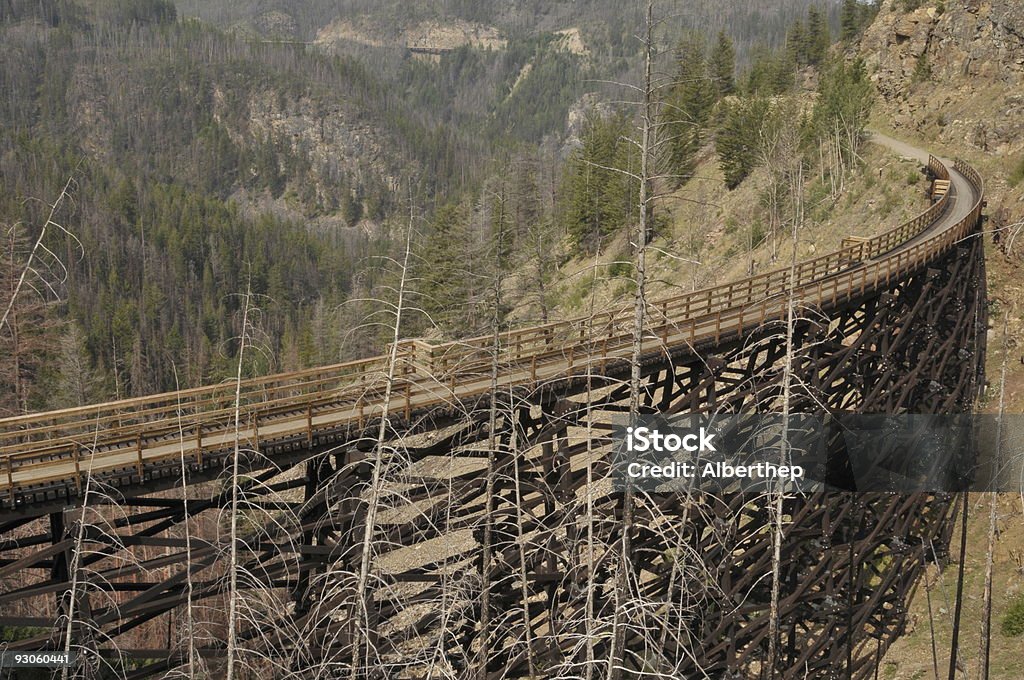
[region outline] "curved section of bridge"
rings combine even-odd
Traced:
[[[11,645],[26,650],[52,645],[70,601],[87,614],[74,623],[96,657],[116,656],[117,638],[191,601],[223,598],[226,539],[216,521],[209,536],[181,535],[203,515],[240,502],[246,528],[234,551],[242,554],[245,588],[253,593],[241,638],[246,653],[293,668],[361,666],[357,673],[456,677],[582,677],[605,664],[672,677],[758,677],[768,660],[771,555],[767,504],[741,495],[719,498],[647,497],[626,502],[609,484],[609,425],[628,401],[633,312],[623,310],[447,344],[404,341],[388,356],[253,380],[0,421],[1,625],[27,626],[37,632]],[[969,411],[981,386],[986,323],[981,218],[984,184],[972,167],[931,157],[926,165],[941,193],[925,213],[872,239],[847,239],[839,251],[784,269],[649,304],[643,344],[643,410],[650,413],[770,411],[779,408],[786,341],[780,325],[791,299],[802,309],[791,339],[798,386],[789,397],[794,412],[951,413]],[[779,677],[870,677],[874,663],[903,625],[904,605],[927,561],[946,547],[955,503],[950,496],[829,493],[786,499],[776,666]],[[151,662],[136,675],[156,674],[198,654],[216,667],[225,647],[213,642],[197,650],[169,640],[166,647],[132,651]],[[235,492],[222,479],[236,451],[245,473]],[[205,482],[188,503],[182,491],[153,498],[155,492]],[[49,531],[30,531],[40,517],[49,517]]]

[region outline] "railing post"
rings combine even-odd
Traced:
[[[136,448],[137,456],[137,471],[141,482],[143,478],[143,468],[142,445],[142,435],[140,432],[137,436],[137,444]]]
[[[413,368],[412,367],[417,358],[417,352],[415,344],[410,342],[406,344],[404,349],[405,359],[403,372],[406,373],[412,372]]]
[[[405,418],[407,421],[411,419],[411,383],[406,382],[405,389]]]
[[[79,495],[81,494],[81,481],[80,458],[80,451],[78,445],[73,445],[72,449],[75,468],[75,479],[76,489]],[[10,463],[10,459],[8,459],[8,463]]]
[[[13,473],[12,460],[10,455],[6,456],[6,461],[8,484],[10,499],[10,504],[13,509],[15,502],[15,495],[13,477]]]
[[[196,461],[199,468],[202,469],[203,459],[203,454],[202,435],[203,425],[201,421],[199,421],[196,428],[197,436],[197,446]]]
[[[537,379],[537,375],[536,371],[537,365],[537,356],[538,355],[534,354],[531,359],[531,378],[532,382],[536,383]]]
[[[307,404],[307,414],[306,412],[307,420],[307,447],[310,448],[312,447],[312,404],[311,402]]]

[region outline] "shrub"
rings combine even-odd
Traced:
[[[1002,633],[1009,637],[1016,637],[1024,635],[1024,594],[1017,597],[1010,605],[1003,617],[1001,624]]]
[[[1009,181],[1011,187],[1015,187],[1024,181],[1024,159],[1021,160],[1010,174]]]
[[[633,276],[633,263],[627,260],[619,259],[610,264],[609,269],[609,276],[613,278],[628,278]]]
[[[930,80],[932,73],[931,67],[928,60],[927,53],[922,53],[917,60],[914,71],[912,75],[912,82],[918,83]]]
[[[761,244],[766,239],[767,231],[764,225],[760,221],[756,221],[750,228],[750,241],[755,247]]]
[[[29,639],[49,632],[48,629],[38,627],[20,626],[0,626],[0,643],[12,642]],[[6,645],[1,646],[6,647]]]

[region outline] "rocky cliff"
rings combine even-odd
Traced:
[[[884,0],[880,13],[863,38],[861,49],[894,125],[957,146],[965,144],[977,150],[999,154],[1015,153],[1024,147],[1024,4],[1017,0],[940,0],[907,12],[905,0]]]

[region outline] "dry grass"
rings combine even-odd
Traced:
[[[776,261],[772,262],[770,245],[767,240],[748,252],[749,235],[766,233],[767,213],[761,206],[761,194],[766,181],[763,171],[756,171],[734,191],[726,190],[714,151],[707,147],[693,179],[660,203],[657,212],[667,218],[651,245],[648,263],[649,289],[652,300],[746,277],[752,259],[754,274],[785,266],[791,252],[786,234],[780,235]],[[844,236],[872,236],[895,226],[927,208],[927,183],[916,162],[906,160],[870,143],[864,149],[864,169],[834,202],[820,188],[818,176],[810,177],[804,190],[808,203],[806,224],[798,244],[798,256],[803,260],[838,249]],[[569,314],[580,314],[589,303],[595,265],[597,270],[597,307],[630,298],[631,257],[625,233],[608,243],[599,257],[577,258],[566,263],[559,272],[561,310]]]
[[[1016,560],[1024,546],[1024,516],[1019,495],[1001,494],[998,505],[998,525],[1000,533],[997,546],[993,586],[993,600],[990,680],[1019,680],[1024,677],[1024,637],[1007,637],[1002,633],[1000,623],[1012,601],[1024,591],[1024,572]],[[983,597],[989,516],[989,494],[972,494],[968,523],[968,539],[960,643],[960,654],[970,678],[977,677],[982,624]],[[879,677],[890,680],[934,680],[931,645],[932,635],[925,586],[921,583],[909,610],[908,632],[896,641],[884,658]],[[941,574],[933,566],[928,572],[934,621],[934,634],[938,656],[939,674],[943,680],[947,677],[958,565],[954,561]],[[958,538],[950,549],[955,560],[959,553]],[[959,522],[953,536],[959,537]]]

